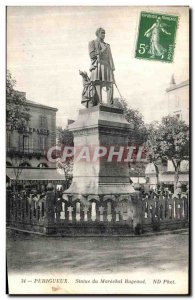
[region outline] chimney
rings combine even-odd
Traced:
[[[170,87],[174,87],[176,84],[174,76],[174,74],[172,74],[170,83]]]

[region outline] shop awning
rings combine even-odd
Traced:
[[[160,182],[164,182],[166,184],[173,184],[174,182],[174,173],[165,173],[163,174],[159,174],[159,178]],[[177,181],[182,182],[187,182],[185,183],[189,182],[189,175],[188,173],[184,174],[186,173],[182,174],[179,174],[179,180]]]
[[[19,170],[19,174],[18,179],[19,181],[24,180],[47,180],[54,181],[65,180],[64,174],[60,174],[57,169],[47,168],[24,168]],[[6,168],[6,175],[12,180],[16,180],[16,178],[18,170],[17,170],[14,168]]]

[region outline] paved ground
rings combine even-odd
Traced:
[[[7,236],[7,258],[9,270],[13,272],[47,272],[51,269],[61,271],[66,270],[66,272],[91,272],[102,273],[119,272],[144,270],[161,271],[173,271],[186,270],[188,262],[188,233],[178,234],[173,234],[145,237],[95,237],[59,238],[40,236],[31,234],[17,233],[8,229]]]

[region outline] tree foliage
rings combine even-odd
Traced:
[[[125,117],[128,122],[133,125],[133,130],[130,132],[129,137],[129,143],[133,145],[143,145],[144,141],[145,143],[147,139],[147,134],[148,134],[146,126],[144,122],[142,114],[137,110],[130,107],[128,105],[127,101],[124,99],[114,98],[114,104],[118,107],[123,109]]]
[[[178,181],[181,161],[184,160],[189,159],[189,126],[185,124],[185,122],[180,120],[174,116],[167,116],[163,117],[161,123],[154,123],[149,126],[148,130],[149,134],[148,139],[146,143],[147,147],[147,154],[149,161],[154,163],[155,166],[157,166],[159,162],[163,160],[163,159],[172,161],[175,171],[175,176],[174,187],[176,188]]]
[[[136,146],[136,151],[134,152],[135,156],[135,158],[138,151],[140,145],[141,147],[146,142],[148,133],[147,128],[144,122],[142,114],[139,111],[128,106],[128,104],[126,100],[122,98],[114,98],[114,105],[122,109],[124,113],[126,119],[128,123],[132,124],[133,128],[133,129],[129,131],[128,142],[129,146]],[[144,169],[145,169],[145,163],[136,161],[136,158],[135,161],[131,162],[128,163],[129,168],[130,176],[134,176],[137,175],[139,179],[139,174],[142,174]]]
[[[63,129],[62,127],[57,127],[58,144],[61,148],[61,150],[60,157],[63,158],[63,153],[64,147],[72,147],[74,146],[74,142],[73,133],[68,130],[67,128]],[[72,176],[73,170],[74,158],[72,157],[68,157],[64,162],[61,158],[58,162],[58,167],[64,171],[65,180],[66,184],[66,187],[67,189],[70,183],[70,179]]]
[[[169,116],[162,118],[162,122],[159,127],[159,136],[157,139],[158,142],[160,147],[161,155],[165,158],[173,160],[173,162],[180,162],[181,160],[188,159],[189,157],[189,126],[186,125],[184,121],[178,120],[178,118],[176,117]]]
[[[146,156],[149,162],[154,164],[154,165],[156,172],[157,184],[159,184],[159,165],[162,161],[161,153],[160,152],[160,148],[157,141],[159,136],[158,131],[159,133],[159,123],[156,121],[154,121],[147,126],[148,134],[148,138],[145,144],[146,152]]]
[[[14,89],[14,88],[16,84],[16,80],[14,79],[9,71],[7,71],[6,78],[6,123],[8,128],[13,128],[18,129],[25,126],[26,122],[30,119],[29,109],[25,98],[24,93],[19,92],[15,90]]]
[[[58,145],[59,143],[62,147],[63,148],[65,146],[73,146],[74,144],[73,133],[66,128],[64,129],[61,127],[57,127]]]

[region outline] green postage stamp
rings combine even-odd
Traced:
[[[175,43],[176,34],[178,23],[178,16],[172,15],[155,13],[151,12],[141,12],[139,26],[137,42],[136,46],[135,57],[140,59],[155,60],[166,62],[173,62]]]

